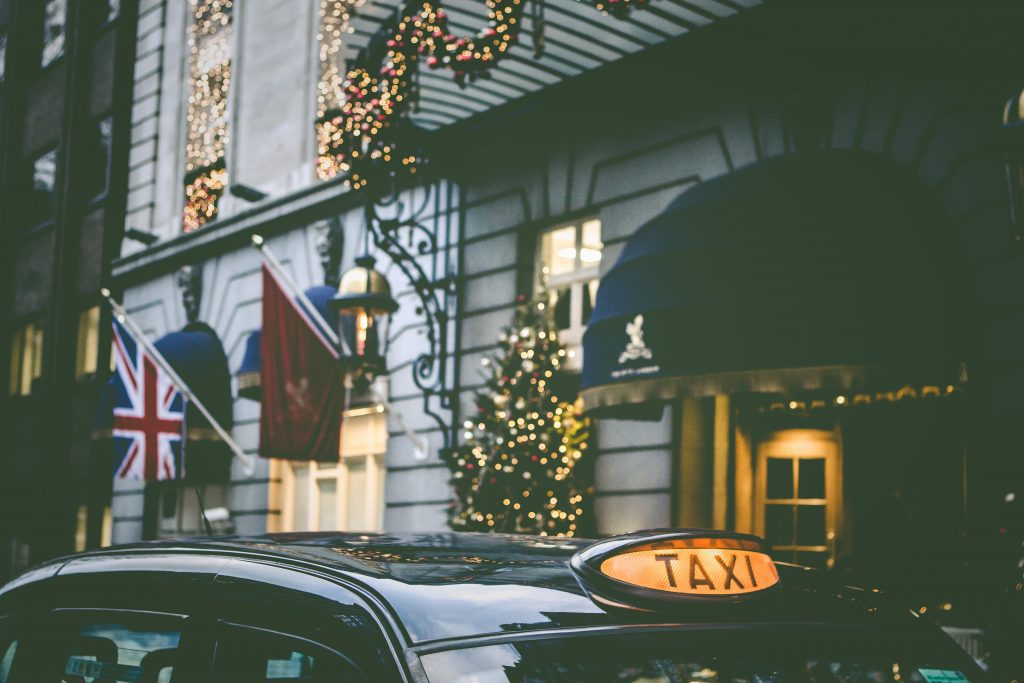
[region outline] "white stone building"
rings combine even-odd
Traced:
[[[454,317],[447,336],[449,409],[428,400],[449,424],[460,424],[479,385],[478,370],[520,294],[530,294],[543,267],[564,299],[557,315],[579,364],[582,339],[599,284],[643,225],[662,214],[680,196],[710,179],[728,197],[732,175],[774,158],[857,150],[918,180],[936,197],[934,209],[954,231],[960,265],[936,261],[932,275],[964,282],[972,313],[954,373],[863,373],[861,358],[818,359],[813,347],[783,370],[801,370],[784,378],[729,344],[748,333],[768,347],[765,320],[692,327],[681,302],[676,348],[710,337],[721,352],[714,366],[672,376],[656,394],[629,391],[585,395],[607,409],[596,417],[596,497],[591,504],[600,534],[668,525],[728,527],[792,539],[780,544],[799,559],[828,565],[890,546],[892,535],[924,524],[932,542],[970,528],[965,510],[994,497],[1022,472],[996,455],[1020,436],[1021,232],[1010,218],[1006,151],[1013,145],[999,135],[1004,105],[1019,77],[999,55],[1008,20],[996,12],[979,12],[961,25],[938,9],[926,28],[908,24],[908,13],[874,2],[860,12],[760,0],[653,0],[622,19],[600,13],[586,2],[547,0],[529,8],[519,42],[485,79],[457,86],[448,71],[423,69],[412,119],[430,153],[428,222],[439,239],[437,251],[420,259],[429,272],[456,275],[456,291],[447,300]],[[150,247],[128,240],[112,271],[127,308],[155,339],[186,324],[176,272],[186,264],[202,270],[202,293],[197,318],[213,326],[235,371],[250,333],[260,328],[260,254],[247,245],[252,234],[261,234],[302,288],[324,283],[316,237],[325,219],[342,225],[345,242],[342,271],[364,250],[364,193],[317,178],[317,90],[335,53],[321,50],[321,9],[333,0],[238,0],[192,58],[187,40],[198,11],[213,2],[141,1],[127,226],[157,236]],[[435,530],[445,527],[449,472],[436,454],[444,438],[413,379],[412,362],[428,348],[423,319],[410,281],[384,254],[375,253],[401,304],[392,324],[385,413],[360,409],[347,418],[341,463],[335,469],[262,460],[249,478],[234,462],[229,482],[204,487],[207,507],[227,506],[238,534],[339,527]],[[841,242],[847,250],[813,266],[806,281],[807,313],[793,325],[853,330],[880,322],[870,312],[886,245]],[[191,489],[179,489],[177,504],[144,504],[143,486],[117,481],[112,500],[114,542],[200,530]],[[773,270],[737,236],[734,262],[678,301],[711,307],[746,262],[763,278],[739,293],[773,310]],[[217,204],[216,219],[191,232],[182,231],[190,162],[194,168],[226,169],[228,188]],[[350,59],[369,42],[398,5],[394,0],[369,0],[355,8],[338,59]],[[835,273],[837,283],[863,289],[865,310],[823,310],[813,273]],[[196,80],[230,73],[224,98],[202,111],[207,129],[197,133],[187,120]],[[234,403],[234,437],[251,454],[258,446],[259,403],[237,396]],[[483,3],[451,0],[453,31],[473,34],[487,21]],[[930,447],[932,499],[912,483]],[[543,53],[534,55],[538,7],[544,11]],[[976,46],[972,52],[947,42],[948,33]],[[615,406],[640,402],[647,408],[638,416]],[[406,202],[428,195],[424,185],[406,192]],[[871,510],[886,509],[892,532]],[[785,229],[763,215],[765,231]],[[779,260],[779,283],[793,272]]]

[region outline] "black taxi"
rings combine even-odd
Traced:
[[[554,681],[689,683],[793,681],[947,683],[981,680],[984,673],[942,631],[906,608],[890,604],[876,591],[834,585],[826,573],[773,562],[759,538],[739,534],[688,530],[656,530],[592,541],[490,534],[290,534],[158,542],[112,548],[56,560],[29,571],[0,590],[0,683],[104,683],[421,681],[471,683]]]

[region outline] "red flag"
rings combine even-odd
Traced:
[[[260,456],[300,460],[339,461],[340,433],[345,399],[344,375],[339,364],[337,353],[324,330],[322,318],[296,298],[264,262],[263,280],[261,355],[261,389]]]

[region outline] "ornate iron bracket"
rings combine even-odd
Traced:
[[[418,299],[416,314],[424,317],[427,349],[417,356],[411,367],[414,384],[423,394],[423,410],[438,426],[443,436],[443,448],[447,449],[454,443],[455,415],[445,418],[440,411],[454,411],[455,392],[449,385],[449,346],[450,322],[454,316],[457,278],[447,252],[454,244],[451,222],[437,207],[442,194],[437,183],[420,186],[404,197],[396,188],[385,196],[378,195],[366,203],[365,214],[367,231],[376,248],[387,255],[412,287]]]

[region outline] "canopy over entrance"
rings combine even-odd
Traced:
[[[891,161],[853,150],[776,157],[702,184],[679,196],[666,211],[638,229],[601,283],[594,312],[584,339],[583,396],[588,412],[620,416],[679,396],[742,392],[785,393],[826,389],[847,390],[876,388],[882,383],[947,383],[957,378],[964,351],[962,249],[931,192],[907,169]]]

